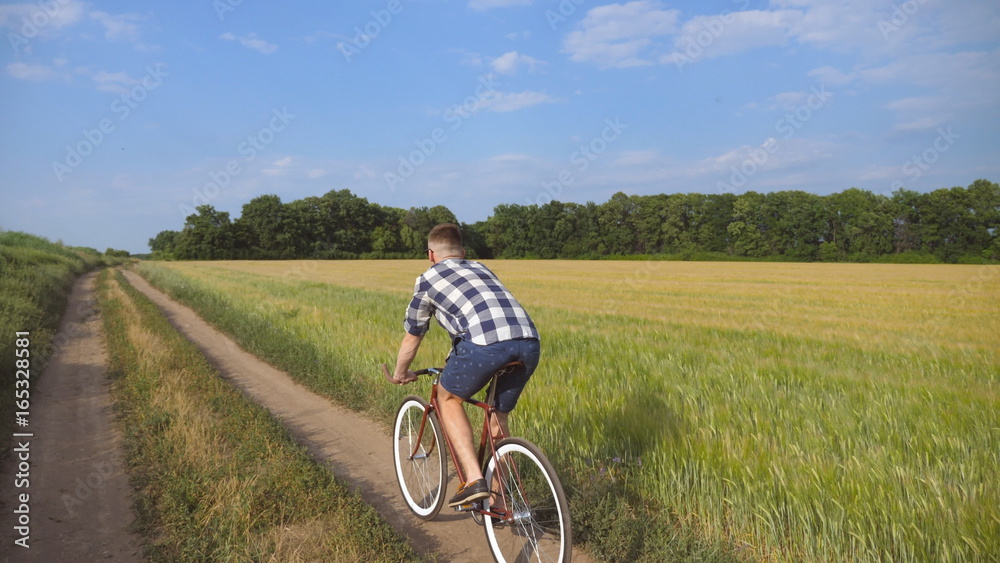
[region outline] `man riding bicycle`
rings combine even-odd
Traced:
[[[453,347],[440,378],[439,399],[439,416],[445,431],[452,440],[456,454],[468,481],[461,484],[457,493],[449,502],[449,506],[459,506],[491,495],[476,459],[471,426],[463,406],[463,400],[471,397],[488,383],[495,371],[509,362],[520,361],[526,368],[503,376],[497,381],[497,424],[490,428],[494,436],[509,435],[508,417],[539,361],[540,347],[538,334],[528,314],[491,270],[480,263],[466,259],[461,232],[456,224],[439,224],[429,232],[427,253],[432,266],[417,278],[412,299],[407,309],[404,323],[405,335],[399,349],[393,381],[401,385],[414,381],[418,377],[409,368],[429,327],[432,314],[451,337]]]

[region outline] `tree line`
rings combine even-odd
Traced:
[[[1000,259],[1000,185],[979,179],[967,187],[942,188],[925,194],[900,188],[889,196],[855,188],[824,196],[802,191],[703,194],[613,195],[607,202],[582,204],[553,201],[539,205],[501,204],[485,222],[461,223],[470,257],[484,258],[594,259],[608,257],[650,256],[683,259],[773,259],[799,261],[983,262]],[[245,204],[237,220],[209,205],[199,206],[179,231],[163,231],[149,241],[153,259],[207,260],[230,259],[301,259],[412,258],[425,256],[427,232],[438,222],[460,223],[452,212],[444,206],[403,209],[377,205],[346,190],[334,191],[285,203],[277,195],[262,195]]]

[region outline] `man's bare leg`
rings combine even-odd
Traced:
[[[478,464],[474,446],[472,429],[463,405],[463,399],[439,386],[438,391],[439,405],[442,425],[454,448],[456,456],[465,474],[466,482],[472,482],[484,477]]]

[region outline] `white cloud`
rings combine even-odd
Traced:
[[[1000,11],[995,0],[953,0],[934,7],[938,10],[928,10],[933,12],[932,19],[937,22],[943,40],[951,44],[959,44],[971,42],[994,42],[1000,35]],[[928,8],[933,6],[924,6]]]
[[[138,23],[144,18],[137,14],[112,14],[97,10],[88,10],[86,3],[76,0],[61,0],[34,4],[17,4],[0,6],[0,26],[7,27],[22,35],[27,39],[53,36],[54,32],[75,26],[86,19],[99,23],[104,29],[104,36],[106,40],[138,43],[140,39],[140,29]]]
[[[906,2],[874,2],[870,0],[770,0],[771,8],[788,8],[802,11],[802,17],[787,29],[798,42],[837,52],[851,52],[870,56],[901,55],[918,51],[934,51],[943,47],[979,41],[993,41],[1000,33],[1000,17],[995,0],[953,0],[949,2],[933,2],[929,0]]]
[[[677,64],[741,53],[769,46],[805,45],[827,51],[863,55],[870,61],[915,54],[941,52],[942,47],[978,41],[992,41],[1000,32],[1000,12],[991,0],[961,0],[946,4],[919,2],[917,12],[902,13],[898,3],[876,3],[869,0],[771,0],[769,8],[697,15],[679,23],[679,11],[666,9],[660,0],[638,0],[622,4],[611,4],[591,9],[578,27],[564,38],[564,50],[574,61],[594,63],[603,68],[649,65],[654,61],[664,64]],[[830,85],[846,84],[857,78],[856,73],[848,73],[829,67],[814,70]]]
[[[43,6],[39,4],[31,3],[0,5],[0,25],[11,29],[18,33],[34,34],[29,30],[34,30],[43,36],[50,30],[56,30],[72,26],[81,20],[85,10],[85,4],[77,0],[66,0],[62,2],[53,2],[49,5]]]
[[[867,0],[772,0],[772,5],[802,8],[802,16],[790,24],[788,30],[798,41],[839,51],[850,50],[877,45],[884,44],[884,38],[878,28],[878,21],[884,17],[885,7],[891,8],[892,4],[886,3],[879,7],[878,3]]]
[[[302,177],[301,168],[295,166],[296,162],[302,159],[288,155],[274,161],[268,166],[261,168],[260,173],[268,176],[275,177],[286,176],[290,174],[296,177]],[[304,173],[308,178],[313,178],[311,170]]]
[[[975,96],[979,92],[988,92],[991,97],[995,96],[996,88],[1000,86],[1000,49],[992,52],[972,51],[952,53],[928,53],[901,57],[888,64],[859,71],[860,76],[867,81],[878,83],[896,83],[901,82],[928,87],[944,87],[958,94]]]
[[[907,131],[932,128],[957,119],[978,120],[982,111],[996,109],[996,92],[1000,90],[1000,50],[985,52],[932,53],[902,57],[882,66],[857,70],[859,81],[867,85],[914,85],[925,89],[926,95],[904,97],[889,103],[886,107],[896,113],[898,121],[895,131]]]
[[[718,189],[720,182],[742,190],[750,189],[769,190],[780,185],[794,185],[796,177],[801,179],[800,171],[811,169],[830,162],[832,156],[842,150],[842,146],[826,140],[801,138],[785,139],[768,138],[756,146],[744,145],[713,156],[692,160],[681,160],[654,150],[624,151],[611,163],[614,169],[614,177],[620,186],[634,186],[642,191],[654,190],[660,194],[666,185],[682,182],[688,186],[700,186],[699,190]],[[807,181],[799,183],[798,188],[815,182],[811,172],[806,172]],[[749,175],[739,176],[741,169],[754,171]]]
[[[899,178],[901,168],[897,165],[893,166],[877,165],[870,165],[860,171],[858,178],[865,181],[884,181],[888,183]]]
[[[530,73],[546,63],[530,56],[520,54],[516,51],[511,51],[491,60],[491,67],[499,74],[515,74],[522,68],[527,68]]]
[[[793,111],[800,106],[805,104],[810,95],[809,92],[794,91],[776,94],[771,99],[772,104],[766,109],[771,110],[779,109],[786,111]]]
[[[926,97],[913,97],[896,100],[888,103],[886,107],[896,113],[900,121],[895,127],[896,132],[917,131],[936,128],[953,118],[953,111],[946,98],[928,96]]]
[[[514,111],[537,105],[554,101],[554,99],[545,92],[527,91],[516,93],[508,93],[499,91],[495,91],[484,95],[477,105],[477,110],[486,110],[496,112],[507,112]]]
[[[653,38],[676,33],[680,10],[665,10],[660,0],[637,0],[623,4],[612,4],[591,9],[575,31],[569,32],[564,41],[564,49],[573,61],[594,63],[603,68],[640,66],[652,64],[647,51],[653,44]]]
[[[763,47],[784,45],[788,43],[790,34],[789,30],[802,16],[801,12],[793,10],[767,11],[754,10],[731,13],[693,17],[683,25],[673,44],[674,52],[660,60],[665,63],[675,62],[679,56],[691,61],[735,54]]]
[[[134,78],[124,71],[112,72],[103,70],[96,71],[90,67],[82,67],[68,68],[68,59],[60,58],[54,58],[52,66],[40,64],[12,63],[7,65],[7,70],[10,75],[19,79],[33,81],[41,81],[59,79],[72,80],[74,76],[88,77],[94,84],[97,90],[122,95],[126,95],[130,93],[133,87],[142,83],[141,78]]]
[[[806,74],[817,79],[820,83],[835,87],[849,84],[858,78],[857,73],[847,73],[829,66],[824,66],[811,70]]]
[[[132,42],[138,42],[140,33],[139,28],[135,22],[140,21],[140,16],[133,14],[122,14],[114,15],[99,11],[90,12],[90,18],[101,23],[105,30],[105,38],[109,40],[122,40]]]
[[[502,8],[516,6],[532,5],[532,0],[470,0],[468,4],[471,9],[478,11],[483,11],[495,8]]]
[[[479,53],[458,49],[454,49],[451,51],[460,54],[460,64],[476,67],[482,66],[484,62],[483,56]]]
[[[255,33],[250,33],[239,37],[229,32],[221,34],[219,38],[230,41],[237,41],[243,46],[250,49],[255,50],[263,54],[271,54],[277,50],[278,46],[258,38]]]
[[[105,71],[101,71],[90,77],[97,85],[98,90],[119,94],[128,94],[132,86],[140,83],[140,80],[130,77],[126,72],[118,72],[112,73]]]
[[[58,78],[61,76],[55,69],[46,65],[38,65],[18,62],[9,64],[6,67],[9,74],[14,77],[22,80],[37,81],[43,81]]]

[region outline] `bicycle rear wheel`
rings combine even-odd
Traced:
[[[402,403],[398,410],[394,426],[394,463],[399,487],[410,510],[421,519],[428,520],[433,519],[444,505],[447,482],[447,466],[445,446],[440,425],[435,414],[429,413],[424,424],[425,415],[428,405],[421,397],[409,396]]]
[[[569,562],[571,558],[571,526],[568,504],[560,482],[550,462],[536,446],[520,438],[508,438],[498,442],[496,454],[488,461],[485,477],[495,495],[484,500],[484,505],[489,511],[505,514],[504,518],[495,518],[488,514],[484,514],[484,529],[496,562]]]

